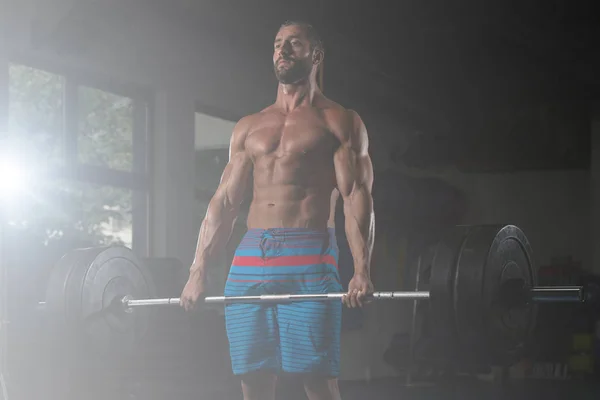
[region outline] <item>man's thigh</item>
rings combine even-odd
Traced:
[[[257,371],[271,371],[276,372],[279,368],[279,341],[276,317],[276,305],[244,304],[239,303],[227,305],[225,309],[226,329],[230,347],[230,355],[234,374],[242,375]]]
[[[277,305],[277,318],[281,351],[281,362],[282,370],[287,373],[294,373],[309,374],[333,378],[339,376],[340,352],[340,341],[342,306],[341,302],[316,301]]]

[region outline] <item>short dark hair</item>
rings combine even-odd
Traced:
[[[324,53],[324,47],[322,38],[314,27],[314,26],[309,23],[304,21],[294,20],[286,20],[280,27],[280,29],[285,27],[292,26],[298,26],[304,29],[306,33],[308,39],[311,44],[312,49],[314,50],[316,49]]]

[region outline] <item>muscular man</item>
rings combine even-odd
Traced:
[[[366,128],[356,112],[346,109],[325,97],[316,84],[316,74],[324,56],[322,44],[314,28],[306,23],[288,22],[282,25],[274,41],[273,64],[279,84],[275,103],[258,113],[242,118],[235,127],[230,142],[230,159],[201,226],[195,259],[190,269],[190,276],[181,296],[181,305],[190,310],[204,293],[206,269],[211,259],[228,241],[250,178],[253,171],[253,196],[247,220],[248,230],[236,251],[225,287],[225,296],[295,293],[307,294],[343,291],[338,274],[338,250],[334,229],[334,211],[339,197],[343,199],[346,232],[354,262],[354,275],[342,302],[301,302],[289,304],[231,304],[226,306],[226,325],[233,371],[240,376],[245,400],[274,398],[277,373],[295,374],[302,380],[310,400],[340,399],[337,378],[339,374],[341,317],[342,303],[350,307],[362,307],[365,295],[373,291],[369,269],[374,236],[374,213],[371,193],[373,178]]]

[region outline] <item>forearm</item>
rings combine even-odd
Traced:
[[[212,200],[200,229],[194,261],[191,268],[191,272],[198,272],[203,275],[208,264],[214,259],[215,255],[222,251],[227,243],[233,230],[233,226],[237,218],[237,207],[233,207],[222,203],[218,198]]]
[[[362,185],[355,188],[350,195],[344,198],[345,230],[354,263],[355,273],[363,273],[370,276],[370,264],[374,240],[374,222],[373,202],[371,194],[366,185]]]

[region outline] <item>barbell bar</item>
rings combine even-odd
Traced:
[[[284,303],[310,301],[338,301],[348,294],[345,292],[337,293],[311,294],[279,294],[248,296],[208,296],[204,298],[204,303],[209,304],[259,303]],[[545,286],[532,288],[528,301],[541,303],[546,302],[562,302],[567,303],[585,302],[585,292],[583,286]],[[430,296],[430,291],[377,291],[364,297],[368,300],[427,300]],[[150,306],[180,305],[180,298],[133,299],[129,294],[121,298],[121,303],[125,309]],[[37,304],[42,310],[46,303],[42,301]],[[514,306],[519,306],[517,301]]]
[[[322,293],[318,294],[275,294],[251,296],[209,296],[204,298],[205,304],[222,304],[245,303],[284,303],[310,301],[340,301],[347,293]],[[393,291],[391,292],[375,292],[370,295],[368,299],[381,300],[387,299],[406,300],[420,300],[429,298],[429,292],[425,291]],[[121,300],[125,308],[153,305],[168,305],[179,304],[180,298],[146,299],[133,299],[126,296]]]
[[[338,301],[348,294],[345,292],[338,293],[310,294],[277,294],[250,296],[208,296],[204,298],[204,303],[209,304],[257,303],[282,303],[312,301]],[[532,288],[530,291],[529,301],[541,303],[546,302],[585,302],[584,286],[545,286]],[[430,291],[379,291],[366,296],[366,300],[426,300],[430,298]],[[135,299],[130,296],[123,296],[121,302],[126,309],[138,307],[170,305],[180,305],[180,298]]]

